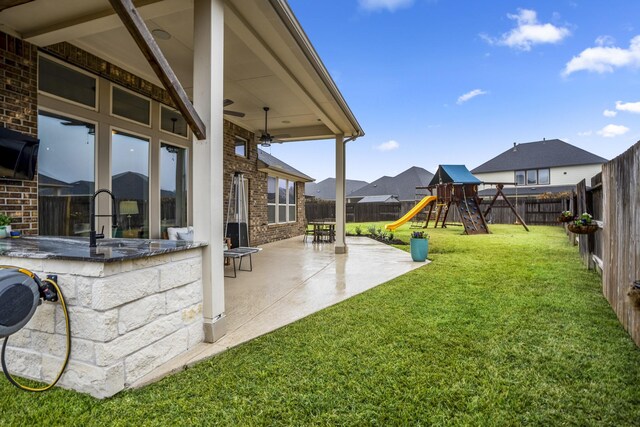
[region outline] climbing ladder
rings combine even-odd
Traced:
[[[489,232],[485,219],[480,210],[475,198],[471,197],[467,197],[456,204],[466,234],[488,234]]]

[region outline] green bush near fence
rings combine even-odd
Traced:
[[[626,334],[602,295],[599,277],[582,266],[575,247],[570,246],[560,227],[532,227],[529,234],[519,226],[492,226],[490,235],[463,236],[459,227],[429,230],[431,263],[376,288],[222,354],[143,389],[124,392],[102,402],[61,388],[46,394],[29,394],[15,390],[5,381],[0,381],[0,425],[427,425],[522,425],[637,426],[640,418],[640,351]],[[410,230],[406,225],[395,232],[396,237],[407,241]],[[384,261],[371,259],[371,268]]]

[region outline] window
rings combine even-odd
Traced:
[[[247,140],[243,138],[236,136],[234,141],[235,145],[235,154],[238,156],[244,157],[248,157],[248,149]]]
[[[131,92],[130,92],[112,85],[112,100],[111,111],[113,115],[146,125],[150,125],[150,101]]]
[[[296,199],[295,182],[286,179],[269,176],[267,179],[267,194],[268,216],[268,224],[292,222],[296,222]]]
[[[38,88],[39,90],[84,106],[96,108],[96,95],[97,79],[81,72],[44,57],[40,55],[39,59]]]
[[[112,191],[118,203],[117,209],[119,230],[123,230],[122,237],[137,238],[148,238],[149,234],[148,223],[149,189],[149,140],[145,138],[118,131],[112,131]]]
[[[187,226],[187,149],[176,147],[162,142],[160,154],[160,172],[161,220],[161,231],[164,232],[167,227],[182,227]]]
[[[38,195],[39,231],[40,235],[61,236],[87,236],[90,228],[90,205],[91,197],[94,192],[94,177],[95,125],[78,120],[46,112],[40,111],[38,115],[38,135],[40,142],[38,165]]]
[[[538,184],[543,185],[549,185],[550,183],[550,173],[549,169],[539,169],[538,172]]]
[[[161,107],[161,116],[160,121],[162,130],[173,134],[181,136],[187,138],[187,129],[188,129],[186,121],[181,114],[177,111],[163,105]]]
[[[547,169],[538,169],[515,171],[515,179],[516,185],[525,185],[525,176],[526,178],[526,185],[550,185],[550,171],[547,167]]]

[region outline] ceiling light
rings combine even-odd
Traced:
[[[161,29],[155,29],[151,31],[151,32],[155,39],[160,40],[168,40],[172,38],[171,34]]]

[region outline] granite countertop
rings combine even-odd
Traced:
[[[59,237],[36,236],[32,237],[10,238],[0,239],[0,256],[39,259],[58,259],[107,263],[148,257],[206,246],[208,243],[179,240],[127,239],[99,239],[97,248],[89,248],[89,238],[73,237]]]

